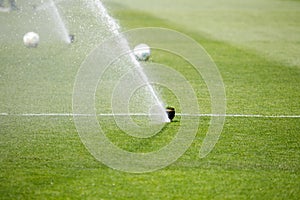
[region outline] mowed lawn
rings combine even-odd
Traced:
[[[118,20],[124,30],[150,26],[170,28],[188,35],[204,47],[216,63],[222,76],[226,90],[227,114],[261,115],[261,117],[241,117],[228,116],[218,143],[206,158],[199,158],[199,151],[210,123],[210,117],[200,117],[200,126],[194,142],[184,155],[168,167],[151,173],[133,174],[113,170],[94,159],[81,142],[74,124],[73,118],[69,116],[25,116],[21,114],[36,113],[72,113],[72,95],[76,74],[81,64],[94,45],[95,29],[91,28],[91,32],[86,31],[94,21],[75,3],[68,7],[62,3],[71,32],[75,33],[76,43],[68,45],[55,38],[47,38],[46,30],[41,32],[45,38],[37,49],[27,49],[22,44],[22,36],[28,29],[20,14],[28,21],[30,14],[0,13],[0,24],[4,27],[0,32],[0,146],[0,199],[298,199],[300,195],[300,136],[300,106],[300,66],[295,57],[292,64],[281,58],[264,55],[262,41],[260,45],[261,51],[251,47],[216,38],[195,28],[191,25],[187,27],[181,24],[182,18],[177,23],[155,13],[148,13],[117,2],[105,1],[110,13]],[[123,148],[131,151],[140,152],[155,150],[172,140],[173,134],[180,126],[180,116],[172,123],[168,124],[164,133],[150,139],[137,139],[120,134],[111,117],[103,119],[109,138]],[[200,77],[197,78],[187,63],[177,58],[159,51],[154,51],[151,60],[172,67],[187,77],[191,82],[197,94],[203,113],[210,114],[209,95]],[[172,94],[166,92],[163,96],[169,100],[168,104],[177,105],[177,100],[171,100]],[[300,6],[297,1],[291,1],[291,6]],[[285,43],[278,38],[278,48]],[[21,5],[29,9],[28,5],[22,1]],[[193,1],[193,8],[199,5]],[[299,41],[293,45],[299,48]],[[43,24],[43,19],[39,18],[39,23]],[[244,22],[254,26],[254,22]],[[161,6],[169,1],[163,0]],[[194,24],[200,19],[195,18]],[[290,118],[282,116],[295,116]]]

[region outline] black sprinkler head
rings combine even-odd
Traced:
[[[175,108],[173,107],[167,107],[166,110],[168,117],[170,120],[171,122],[175,116]]]
[[[75,41],[75,35],[71,34],[69,36],[71,44],[72,43]]]

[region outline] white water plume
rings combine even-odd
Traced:
[[[149,115],[160,115],[159,121],[164,122],[169,122],[169,120],[162,102],[155,91],[148,79],[140,63],[136,60],[135,56],[130,48],[127,40],[123,37],[120,38],[119,47],[129,54],[122,61],[122,66],[123,70],[131,71],[134,67],[135,75],[133,78],[137,80],[129,80],[127,81],[143,82],[146,88],[148,95],[142,97],[144,98],[150,98],[143,102],[147,102],[148,105],[143,105],[148,109]],[[120,37],[120,27],[118,23],[109,15],[106,9],[103,5],[100,0],[87,0],[86,3],[87,7],[90,9],[101,25],[105,27],[110,33],[111,37]]]
[[[54,20],[57,27],[57,30],[62,40],[67,43],[71,43],[71,39],[70,38],[68,29],[67,29],[65,24],[62,18],[54,1],[53,0],[49,0],[49,2],[45,3],[40,6],[36,8],[37,11],[44,10],[48,11],[51,15],[53,19]]]

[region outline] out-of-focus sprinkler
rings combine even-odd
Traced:
[[[71,43],[73,43],[75,40],[75,35],[71,34],[69,34],[70,42]]]

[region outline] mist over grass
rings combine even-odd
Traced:
[[[18,2],[19,6],[24,10],[8,13],[0,13],[0,112],[9,114],[0,116],[0,199],[277,199],[298,199],[300,192],[299,186],[300,138],[300,118],[259,118],[227,117],[220,139],[211,153],[203,159],[199,159],[199,151],[210,123],[210,117],[199,117],[200,125],[194,142],[185,154],[170,166],[152,173],[138,174],[124,173],[110,168],[95,160],[82,143],[79,137],[72,116],[18,116],[13,114],[28,113],[72,113],[72,99],[73,87],[77,72],[81,64],[91,50],[108,35],[94,34],[102,31],[92,14],[81,10],[82,1],[64,1],[58,4],[66,19],[70,32],[75,34],[76,42],[68,46],[50,31],[48,36],[48,21],[40,16],[32,23],[28,23],[33,19],[30,4],[26,1]],[[285,56],[266,56],[260,53],[273,50],[268,45],[257,50],[248,46],[241,36],[237,43],[217,38],[201,30],[203,26],[213,33],[214,29],[221,21],[210,22],[203,19],[208,26],[194,25],[201,17],[191,21],[189,12],[183,10],[195,10],[194,14],[200,13],[199,8],[217,9],[211,1],[192,1],[188,4],[181,1],[171,3],[167,0],[136,6],[144,10],[147,5],[152,14],[148,14],[136,8],[132,8],[130,2],[139,2],[126,0],[123,5],[118,2],[105,1],[110,13],[119,20],[123,30],[147,26],[154,26],[171,28],[189,35],[203,46],[217,64],[225,84],[227,100],[227,113],[239,114],[286,115],[300,115],[300,68],[284,62]],[[133,152],[147,152],[154,151],[166,145],[180,127],[180,116],[176,116],[173,123],[168,124],[163,132],[147,139],[134,138],[121,131],[116,125],[112,117],[98,118],[109,139],[121,148]],[[210,113],[210,100],[206,85],[189,63],[175,55],[155,49],[152,53],[150,62],[162,63],[171,67],[186,77],[194,88],[203,113]],[[297,15],[298,1],[252,1],[245,3],[252,14],[252,9],[265,5],[260,9],[291,9],[291,15]],[[21,43],[24,32],[35,29],[42,36],[40,45],[35,49],[28,49]],[[162,98],[177,108],[180,104],[172,92],[166,89],[161,89]],[[298,20],[290,21],[289,15],[282,17],[287,12],[272,12],[272,16],[279,19],[279,25],[285,21],[287,25],[292,27]],[[298,49],[297,37],[294,33],[286,37],[287,45],[295,45]],[[222,12],[233,4],[224,5],[216,13],[216,18],[221,17]],[[167,13],[177,13],[176,23],[166,18]],[[283,49],[284,40],[279,40],[274,50]],[[275,40],[273,35],[281,35],[282,31],[273,30],[269,40]],[[160,6],[166,11],[155,14],[152,9]],[[246,11],[237,15],[248,19],[250,13]],[[263,24],[271,20],[266,17],[257,22]],[[248,24],[254,28],[258,25],[251,20]],[[265,38],[264,32],[257,33],[258,37]],[[101,105],[101,101],[96,101],[96,111]],[[242,32],[245,25],[235,27]],[[226,27],[225,20],[220,28]],[[177,11],[182,7],[182,13]],[[206,12],[209,16],[214,13]]]

